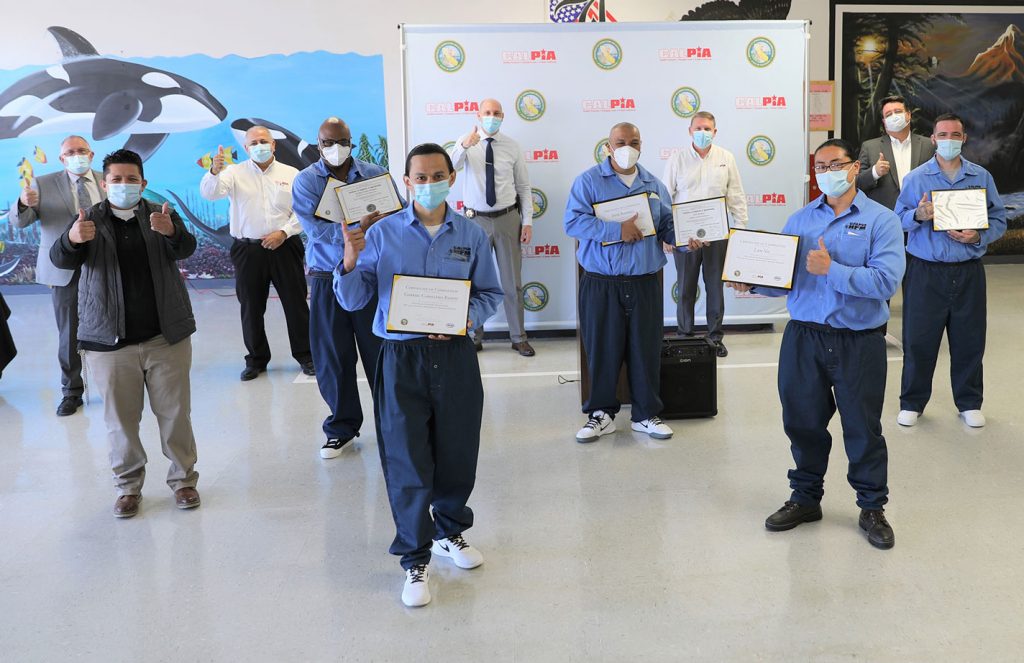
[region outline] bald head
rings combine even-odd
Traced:
[[[608,143],[612,151],[620,147],[627,146],[632,146],[639,151],[641,143],[640,131],[634,124],[626,122],[621,122],[613,126],[609,134]]]
[[[351,139],[351,131],[347,124],[339,118],[335,117],[328,117],[321,125],[319,131],[319,136],[321,144],[325,138],[336,141],[344,139]]]
[[[479,113],[480,117],[491,116],[503,117],[503,111],[501,103],[497,100],[492,98],[481,100],[479,108]]]

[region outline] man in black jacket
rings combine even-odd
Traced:
[[[176,263],[194,253],[197,241],[166,203],[160,208],[140,197],[146,186],[141,158],[134,152],[119,149],[103,159],[103,187],[109,199],[79,212],[78,217],[53,245],[49,253],[54,265],[64,269],[81,269],[78,304],[79,314],[78,338],[90,381],[104,402],[104,416],[111,448],[111,464],[118,496],[114,509],[115,517],[128,518],[138,513],[147,458],[138,433],[146,392],[158,422],[163,453],[172,462],[166,478],[180,509],[198,508],[196,448],[190,417],[191,334],[196,330],[191,304]]]

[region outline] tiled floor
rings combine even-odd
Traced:
[[[574,340],[539,340],[535,359],[520,358],[504,343],[490,342],[480,357],[485,377],[486,411],[477,488],[472,501],[478,523],[466,536],[487,555],[484,567],[467,572],[435,559],[431,606],[411,611],[400,605],[401,569],[385,550],[394,534],[370,424],[354,450],[331,462],[318,458],[324,407],[314,384],[297,382],[298,368],[288,356],[282,314],[274,303],[267,317],[275,356],[269,373],[248,384],[237,380],[242,365],[236,301],[227,291],[194,294],[200,332],[194,337],[193,400],[203,507],[190,513],[174,509],[151,415],[144,416],[144,436],[151,460],[142,513],[132,520],[115,520],[101,408],[95,399],[74,417],[54,417],[58,393],[52,313],[46,295],[7,296],[21,353],[0,382],[0,659],[7,661],[679,661],[1012,661],[1024,650],[1024,479],[1021,330],[1024,326],[1024,265],[989,266],[986,429],[968,430],[958,421],[949,392],[947,356],[940,360],[934,400],[917,428],[895,426],[901,357],[891,348],[884,424],[890,451],[891,519],[898,539],[894,550],[871,549],[859,529],[841,444],[834,451],[822,521],[785,533],[765,532],[762,520],[788,496],[786,473],[791,464],[775,388],[778,333],[728,335],[731,354],[719,367],[719,417],[674,423],[675,438],[657,443],[625,430],[585,447],[572,439],[581,423],[577,384],[559,384],[557,373],[575,379]]]

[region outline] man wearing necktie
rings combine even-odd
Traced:
[[[88,142],[80,136],[68,136],[61,144],[60,160],[64,167],[62,171],[41,176],[32,182],[26,182],[18,201],[10,210],[9,219],[15,227],[26,228],[37,221],[40,225],[40,244],[35,273],[37,282],[51,287],[54,312],[59,334],[58,345],[58,357],[62,374],[62,399],[57,409],[57,416],[73,415],[82,404],[83,383],[81,373],[81,361],[77,347],[78,310],[77,306],[79,271],[56,268],[49,258],[49,249],[77,216],[80,209],[87,209],[107,198],[99,183],[102,179],[101,174],[91,169],[93,154]]]
[[[518,143],[499,131],[504,115],[500,102],[494,99],[485,99],[480,103],[478,112],[479,126],[457,140],[451,155],[456,169],[465,168],[463,195],[465,206],[464,214],[485,231],[496,256],[504,298],[503,304],[513,349],[526,358],[536,353],[527,340],[525,329],[521,271],[522,259],[522,245],[532,241],[532,196],[528,173],[522,151]],[[482,348],[483,324],[474,329],[474,341],[478,351]]]

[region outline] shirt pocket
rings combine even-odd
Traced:
[[[448,278],[463,279],[470,279],[471,262],[467,259],[463,259],[459,257],[445,256],[441,262],[441,272],[440,276]]]
[[[289,212],[292,207],[292,188],[290,184],[286,182],[274,183],[274,192],[271,198],[274,207],[282,212]]]
[[[844,231],[839,243],[840,252],[838,258],[839,262],[848,266],[855,267],[867,266],[868,253],[870,244],[869,237],[865,234],[851,234],[850,231]]]

